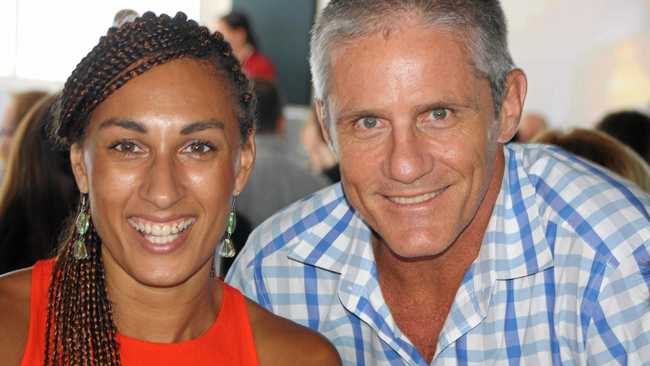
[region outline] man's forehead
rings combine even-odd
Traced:
[[[453,73],[452,77],[463,79],[480,77],[484,79],[484,75],[477,75],[472,60],[461,36],[444,28],[421,27],[392,28],[389,36],[377,32],[339,43],[331,53],[329,80],[330,87],[328,100],[337,99],[332,93],[341,93],[341,88],[358,89],[366,85],[377,85],[377,77],[381,78],[382,85],[389,88],[405,83],[418,84],[422,78],[427,78],[440,89],[450,82],[445,73]],[[346,101],[340,101],[336,106],[341,108]],[[359,95],[350,95],[356,99]],[[342,94],[348,96],[344,89]],[[458,66],[463,63],[466,67]]]

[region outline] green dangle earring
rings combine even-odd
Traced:
[[[76,232],[73,251],[73,255],[76,260],[84,260],[88,258],[88,254],[86,244],[86,234],[88,233],[90,225],[90,219],[89,206],[86,194],[82,194],[80,199],[79,212],[75,222]]]
[[[228,215],[226,230],[226,236],[221,245],[219,252],[219,256],[226,258],[231,258],[236,255],[236,251],[233,243],[231,237],[234,232],[236,225],[235,200],[237,196],[233,196],[231,206],[231,210]]]

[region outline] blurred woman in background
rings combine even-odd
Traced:
[[[275,80],[276,76],[276,72],[271,60],[259,51],[257,41],[251,24],[246,14],[237,11],[233,11],[218,19],[215,26],[216,30],[220,32],[231,45],[235,56],[241,64],[246,75],[251,79],[258,79]]]
[[[6,108],[3,115],[0,119],[0,162],[5,163],[9,156],[12,139],[20,121],[24,118],[30,109],[47,94],[46,92],[33,90],[35,91],[24,91],[11,94],[9,103]]]
[[[327,177],[331,183],[336,183],[340,181],[339,163],[331,148],[327,143],[323,135],[322,130],[318,122],[315,109],[312,105],[310,116],[305,122],[301,134],[301,141],[304,148],[307,153],[309,169],[315,174],[321,174]]]
[[[650,194],[650,169],[640,155],[630,148],[614,138],[600,131],[588,129],[575,128],[565,132],[554,130],[547,130],[536,137],[532,142],[554,145],[558,146],[582,158],[586,159],[607,169],[636,184],[646,192]]]
[[[20,123],[13,137],[13,144],[7,163],[5,179],[0,187],[0,274],[33,265],[36,261],[53,255],[57,243],[57,239],[65,220],[71,213],[71,209],[75,207],[78,194],[70,166],[68,154],[55,148],[49,140],[45,129],[49,115],[49,110],[55,99],[54,95],[44,97],[33,106]]]

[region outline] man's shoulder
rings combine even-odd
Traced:
[[[289,236],[286,235],[276,238],[280,234],[291,232],[294,234],[298,234],[304,231],[312,229],[319,222],[324,221],[330,216],[335,215],[336,210],[342,207],[348,208],[347,202],[344,196],[341,185],[337,183],[324,188],[297,201],[276,213],[266,220],[257,228],[253,232],[251,237],[259,237],[262,242],[268,242],[274,239],[279,240],[289,240]]]
[[[233,269],[241,270],[254,264],[269,263],[280,260],[284,262],[289,248],[295,243],[301,242],[301,238],[318,235],[327,222],[338,220],[341,212],[349,211],[349,207],[343,193],[341,185],[337,183],[314,193],[294,203],[270,217],[266,220],[252,232],[244,248],[237,258]]]
[[[586,161],[555,147],[540,145],[510,146],[512,156],[523,170],[526,178],[533,187],[535,197],[540,209],[539,216],[557,225],[558,229],[578,237],[594,250],[594,254],[609,262],[612,258],[614,263],[623,258],[630,256],[641,247],[647,246],[650,239],[650,197],[638,187],[599,166]]]
[[[587,161],[556,147],[544,145],[534,145],[511,147],[511,155],[525,173],[526,177],[533,186],[537,195],[545,199],[552,206],[556,207],[571,206],[578,210],[595,208],[621,210],[629,209],[638,212],[647,217],[647,212],[650,208],[650,196],[637,186],[604,168],[591,162]]]
[[[273,314],[250,300],[246,300],[251,326],[255,339],[256,347],[262,364],[289,364],[312,365],[340,365],[340,359],[335,349],[325,337],[306,327],[279,316]]]

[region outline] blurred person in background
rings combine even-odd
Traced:
[[[301,137],[301,141],[307,154],[309,168],[313,174],[321,174],[326,177],[332,183],[336,183],[340,181],[340,175],[338,162],[330,146],[325,140],[323,133],[317,119],[315,108],[312,106],[310,116],[303,126]]]
[[[246,75],[251,79],[260,79],[275,80],[276,76],[276,72],[271,60],[259,51],[257,42],[252,25],[248,17],[245,13],[238,11],[231,11],[231,12],[219,18],[214,25],[215,30],[223,34],[224,38],[229,42],[233,50],[235,56],[241,64]]]
[[[256,123],[256,159],[255,168],[251,174],[247,186],[237,199],[237,207],[239,212],[250,220],[253,227],[257,226],[276,212],[297,200],[328,185],[328,179],[318,174],[312,174],[289,156],[293,151],[284,138],[284,132],[286,120],[283,112],[284,104],[282,96],[274,83],[263,79],[256,79],[254,83],[254,92],[257,98]]]
[[[600,121],[596,125],[596,129],[604,132],[620,141],[634,150],[650,165],[650,116],[644,113],[637,111],[619,111],[607,115]]]
[[[12,137],[20,122],[31,108],[41,99],[48,94],[43,91],[25,91],[11,94],[9,102],[0,121],[0,162],[3,163],[7,160],[11,149]]]
[[[518,127],[517,132],[513,140],[514,142],[525,143],[530,142],[535,136],[544,131],[548,128],[548,124],[546,119],[543,115],[539,113],[532,112],[530,113],[525,113],[522,117]]]
[[[125,23],[130,22],[136,19],[139,15],[135,10],[131,9],[122,9],[117,12],[116,13],[113,20],[113,26],[115,27],[119,27]]]
[[[588,160],[617,174],[642,188],[645,192],[650,193],[650,169],[647,163],[633,150],[619,141],[603,132],[589,129],[576,128],[565,132],[553,129],[542,132],[532,142],[547,144],[558,146],[580,157]]]
[[[49,119],[49,110],[55,99],[54,95],[42,97],[24,117],[14,135],[13,144],[7,164],[6,176],[0,188],[0,274],[33,265],[36,261],[53,255],[58,236],[73,208],[77,203],[78,196],[67,153],[59,150],[49,141],[46,130],[46,125]]]

